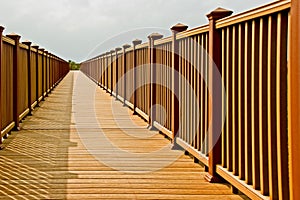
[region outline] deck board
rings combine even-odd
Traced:
[[[247,199],[244,195],[232,195],[230,187],[226,184],[211,184],[204,181],[204,169],[181,151],[173,149],[169,141],[157,132],[148,130],[146,122],[136,115],[132,115],[131,111],[104,91],[99,88],[80,72],[70,72],[67,76],[40,106],[33,112],[33,116],[29,116],[21,123],[22,131],[14,132],[4,142],[4,148],[0,153],[0,199],[205,199]]]

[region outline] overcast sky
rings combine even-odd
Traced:
[[[207,23],[206,14],[218,7],[230,9],[237,13],[271,2],[270,0],[8,0],[0,0],[1,4],[0,9],[0,24],[5,27],[4,34],[15,32],[22,36],[21,40],[29,40],[45,48],[51,52],[67,60],[74,60],[78,62],[82,61],[92,56],[108,51],[125,43],[130,43],[134,39],[139,38],[146,42],[146,36],[153,32],[160,32],[166,35],[170,34],[169,28],[173,25],[179,22],[186,24],[191,28],[199,26]]]

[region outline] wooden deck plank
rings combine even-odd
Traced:
[[[170,142],[157,132],[148,130],[147,123],[117,101],[116,101],[79,72],[71,72],[33,114],[25,119],[21,125],[22,130],[18,132],[13,132],[8,139],[4,141],[4,149],[0,153],[0,199],[205,199],[248,199],[244,196],[232,195],[229,184],[209,184],[203,178],[205,174],[204,169],[181,151],[172,149]],[[89,95],[95,95],[91,99]]]

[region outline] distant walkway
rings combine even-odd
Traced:
[[[21,131],[13,133],[4,143],[5,150],[0,151],[0,199],[135,199],[196,199],[207,200],[216,199],[220,200],[229,199],[244,199],[244,196],[233,195],[229,186],[222,184],[211,184],[203,181],[204,169],[187,156],[183,155],[181,151],[171,149],[170,142],[157,132],[146,130],[147,124],[137,116],[133,116],[129,110],[98,87],[80,72],[70,72],[67,76],[45,101],[34,111],[33,116],[28,117],[23,122]]]

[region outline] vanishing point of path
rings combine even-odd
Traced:
[[[142,119],[135,115],[119,101],[115,101],[110,95],[98,87],[80,72],[70,72],[58,86],[34,112],[23,121],[21,131],[12,133],[8,139],[4,141],[4,148],[0,153],[0,199],[128,199],[216,199],[220,200],[229,199],[247,199],[243,196],[233,195],[229,186],[225,184],[211,184],[204,181],[204,168],[194,162],[180,150],[172,149],[170,142],[157,132],[148,130],[147,125]]]

